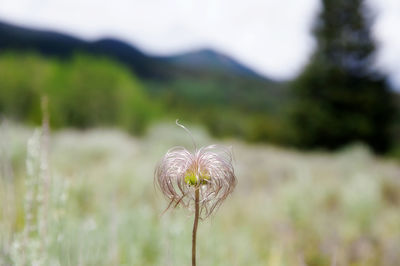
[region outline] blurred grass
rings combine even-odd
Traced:
[[[26,143],[33,133],[32,129],[8,122],[1,129],[0,237],[0,265],[21,265],[21,258],[25,255],[27,265],[188,265],[190,261],[192,216],[183,210],[178,210],[161,215],[167,203],[153,187],[153,170],[156,163],[171,146],[182,145],[191,148],[190,139],[177,126],[159,124],[150,128],[146,136],[134,138],[116,130],[100,129],[83,131],[63,130],[51,135],[49,162],[52,180],[49,208],[46,214],[48,232],[41,231],[40,200],[36,207],[31,233],[24,236],[27,223],[26,196],[30,188],[26,186]],[[350,146],[335,153],[302,153],[266,145],[251,145],[232,139],[222,144],[233,145],[236,170],[239,181],[237,189],[214,216],[200,224],[198,238],[198,265],[330,265],[333,260],[337,265],[398,265],[400,261],[400,165],[398,161],[376,157],[363,145]],[[215,143],[202,129],[190,126],[199,145]],[[40,187],[40,146],[38,155],[39,173],[31,179]]]

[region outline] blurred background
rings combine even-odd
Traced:
[[[153,171],[157,162],[170,147],[180,145],[191,148],[190,136],[174,124],[177,118],[190,129],[199,145],[218,143],[233,147],[238,185],[216,215],[200,224],[198,240],[198,262],[203,265],[400,265],[400,68],[400,2],[396,0],[343,0],[157,1],[1,0],[0,9],[0,265],[189,265],[192,217],[188,211],[178,210],[161,215],[167,204],[153,185]]]

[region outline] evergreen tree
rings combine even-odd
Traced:
[[[302,75],[293,84],[293,89],[295,100],[292,116],[294,143],[300,147],[309,148],[321,147],[330,148],[336,148],[351,142],[360,141],[367,143],[377,152],[384,152],[390,146],[390,128],[394,111],[392,100],[392,94],[385,81],[384,76],[372,68],[374,60],[374,44],[370,34],[370,22],[367,18],[367,10],[363,0],[322,0],[323,9],[315,26],[315,35],[317,39],[318,48]]]

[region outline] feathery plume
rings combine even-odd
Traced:
[[[192,153],[187,150],[183,147],[175,147],[169,150],[161,160],[155,170],[155,179],[161,191],[169,202],[169,207],[176,207],[180,205],[187,208],[192,209],[195,201],[195,190],[198,189],[200,196],[200,217],[205,218],[213,213],[233,190],[237,182],[232,164],[232,156],[230,150],[225,147],[217,145],[210,145],[199,149]]]

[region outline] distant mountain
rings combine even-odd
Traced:
[[[35,51],[47,56],[55,56],[63,58],[69,57],[74,54],[80,52],[98,55],[103,55],[110,57],[126,64],[138,74],[143,77],[149,77],[164,76],[161,66],[165,64],[162,60],[158,60],[146,55],[137,49],[123,42],[111,39],[106,39],[93,42],[88,42],[68,35],[50,31],[37,30],[20,27],[0,22],[0,50],[12,50]]]
[[[62,60],[70,60],[77,54],[87,54],[96,57],[105,57],[122,64],[129,69],[140,79],[150,99],[160,106],[166,116],[177,117],[184,120],[203,123],[214,136],[236,136],[255,141],[260,140],[281,139],[281,128],[283,128],[282,115],[287,109],[287,105],[290,101],[290,95],[287,84],[273,81],[258,74],[254,71],[225,54],[206,49],[168,56],[152,56],[131,45],[121,41],[109,38],[93,41],[87,41],[64,34],[51,31],[37,30],[16,26],[0,22],[0,53],[8,51],[19,53],[33,52],[46,57],[58,58]],[[144,114],[141,119],[148,119]]]
[[[113,39],[103,39],[92,42],[85,41],[65,34],[49,31],[31,29],[0,22],[0,49],[25,50],[32,50],[48,56],[68,57],[77,52],[82,52],[91,54],[102,55],[113,58],[127,65],[140,76],[146,78],[169,78],[179,75],[194,75],[196,76],[205,72],[218,72],[224,75],[236,75],[247,77],[255,78],[268,81],[249,68],[243,65],[231,58],[225,55],[212,50],[206,49],[178,55],[162,57],[147,55],[135,47],[124,42]]]
[[[264,77],[247,67],[226,55],[209,49],[200,50],[171,56],[154,56],[146,54],[130,44],[117,40],[108,38],[95,41],[87,41],[57,32],[31,29],[0,22],[0,51],[18,51],[27,52],[32,51],[43,55],[67,60],[77,53],[87,54],[96,56],[104,56],[122,63],[141,79],[150,95],[161,100],[166,106],[181,110],[194,110],[205,113],[211,110],[235,110],[235,112],[274,115],[282,110],[288,101],[289,94],[286,83],[279,83]],[[205,120],[210,119],[204,114]]]
[[[234,74],[261,78],[261,76],[257,73],[251,69],[239,63],[230,57],[224,54],[215,51],[210,49],[202,49],[204,50],[199,50],[167,57],[164,58],[164,60],[182,67],[200,69],[206,69],[220,71],[224,70]]]

